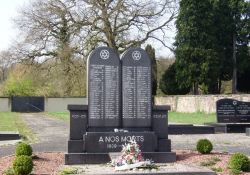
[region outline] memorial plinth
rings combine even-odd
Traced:
[[[112,154],[119,154],[123,145],[131,141],[135,141],[139,144],[144,158],[149,159],[157,163],[176,162],[176,154],[171,151],[171,142],[168,138],[168,114],[169,106],[153,106],[151,101],[152,97],[151,72],[151,60],[145,51],[139,48],[134,48],[130,49],[123,55],[121,60],[116,52],[112,49],[105,47],[99,47],[91,53],[88,59],[88,105],[69,105],[68,109],[70,112],[70,132],[68,144],[68,152],[65,156],[65,164],[71,165],[76,164],[92,164],[107,163],[111,161]]]

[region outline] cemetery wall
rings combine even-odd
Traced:
[[[10,112],[11,110],[11,102],[10,98],[4,97],[0,97],[0,112]]]
[[[49,97],[51,98],[45,98],[45,111],[48,112],[64,112],[68,111],[67,108],[68,104],[81,104],[79,105],[87,104],[87,98],[81,97],[71,98],[73,97],[57,98],[53,98]]]
[[[238,95],[190,95],[170,96],[160,97],[156,97],[154,102],[158,105],[170,105],[171,107],[171,111],[182,112],[189,112],[187,113],[196,112],[215,113],[216,111],[216,101],[220,99],[227,98],[232,98],[237,100],[246,102],[250,102],[250,94],[242,94]]]
[[[250,102],[250,94],[241,94],[239,95],[197,95],[199,96],[189,95],[172,96],[156,97],[155,100],[156,104],[159,105],[170,105],[171,107],[171,111],[182,112],[198,112],[215,113],[216,111],[216,101],[223,98],[232,98],[237,100],[246,102]],[[48,97],[50,98],[45,98],[45,111],[48,112],[64,112],[68,111],[67,109],[67,105],[70,104],[87,104],[87,98],[83,97],[79,97],[71,98],[73,97],[58,98],[54,98]],[[0,112],[7,112],[11,111],[11,99],[6,97],[0,97]]]

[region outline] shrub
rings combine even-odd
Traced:
[[[16,147],[16,156],[24,155],[29,156],[33,155],[32,154],[32,147],[28,144],[21,142],[22,143],[18,143]]]
[[[208,154],[212,151],[213,147],[212,143],[207,139],[200,139],[197,143],[196,147],[197,151],[203,154]]]
[[[33,168],[33,164],[32,159],[30,156],[22,155],[21,156],[17,156],[13,163],[13,168],[16,175],[26,175],[30,174]]]
[[[78,173],[78,169],[77,168],[73,168],[67,167],[63,169],[60,173],[60,175],[64,175],[73,174],[77,174]]]
[[[232,155],[229,161],[229,168],[233,170],[240,171],[248,171],[250,168],[250,162],[249,158],[245,155],[241,153],[236,153]]]
[[[10,167],[4,171],[3,174],[4,175],[15,175],[14,171],[12,167]]]

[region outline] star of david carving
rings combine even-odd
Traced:
[[[109,57],[109,51],[107,50],[101,50],[100,55],[101,59],[108,59]]]
[[[141,53],[138,51],[134,51],[132,54],[132,58],[137,61],[141,59]]]

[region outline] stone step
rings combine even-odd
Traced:
[[[168,134],[176,135],[177,134],[214,134],[215,132],[215,130],[213,126],[207,126],[203,125],[205,126],[188,125],[176,125],[172,124],[174,125],[169,125],[168,128]]]
[[[187,165],[176,163],[170,163],[172,164],[166,163],[168,164],[155,164],[159,167],[158,168],[157,170],[153,169],[154,170],[143,170],[139,169],[123,171],[115,171],[115,168],[111,166],[105,165],[81,165],[81,167],[80,167],[83,171],[85,175],[143,175],[192,175],[216,175],[216,173],[208,169],[209,168],[195,166],[191,165]]]
[[[66,153],[65,156],[65,163],[66,165],[85,164],[99,164],[108,163],[112,160],[111,159],[110,153]],[[152,160],[153,162],[158,163],[168,163],[175,162],[176,160],[176,153],[172,152],[142,152],[143,157],[146,159]],[[113,157],[115,156],[119,156],[118,154],[114,154]]]
[[[20,134],[19,136],[19,132],[11,131],[1,131],[0,134],[0,141],[9,140],[17,140],[21,139]]]

